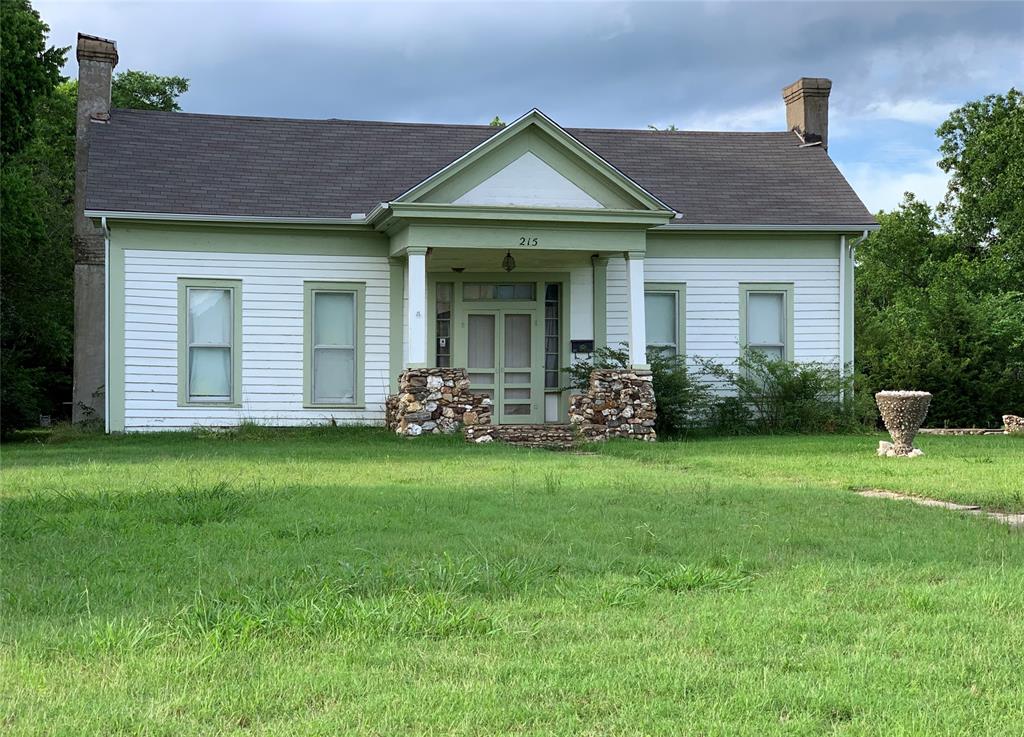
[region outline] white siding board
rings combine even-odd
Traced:
[[[389,381],[389,271],[386,257],[285,254],[201,253],[140,249],[125,251],[125,426],[127,430],[160,430],[237,424],[243,420],[280,425],[309,425],[335,420],[346,425],[383,422],[383,404]],[[241,279],[243,330],[241,408],[177,406],[178,277]],[[364,282],[366,286],[364,409],[303,409],[303,281],[315,281]]]
[[[723,259],[678,257],[647,259],[645,263],[646,280],[687,284],[686,323],[686,346],[688,355],[707,357],[728,364],[735,361],[739,354],[739,283],[790,282],[794,284],[794,356],[797,361],[835,362],[838,357],[840,333],[838,259]],[[609,344],[617,346],[628,339],[628,304],[626,296],[626,267],[624,258],[611,258],[608,265],[607,296],[607,333]]]

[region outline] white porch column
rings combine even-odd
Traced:
[[[427,341],[426,258],[427,248],[412,247],[407,249],[408,265],[408,290],[407,321],[409,332],[408,359],[409,367],[425,367],[427,362]]]
[[[646,354],[647,337],[646,332],[644,283],[644,252],[626,252],[627,278],[627,287],[629,306],[629,359],[632,368],[648,369]]]

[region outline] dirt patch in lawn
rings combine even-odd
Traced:
[[[984,510],[978,505],[968,505],[930,498],[905,494],[884,489],[868,488],[853,489],[858,495],[867,497],[906,501],[910,501],[923,506],[938,507],[954,511],[988,517],[999,522],[1013,526],[1024,527],[1024,514],[1014,514]]]

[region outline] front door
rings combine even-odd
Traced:
[[[543,396],[538,387],[542,373],[535,360],[535,312],[521,308],[470,311],[467,315],[467,366],[472,392],[490,395],[494,404],[494,422],[501,424],[531,423],[540,421]]]

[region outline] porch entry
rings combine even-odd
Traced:
[[[472,393],[486,394],[493,402],[492,422],[500,424],[534,424],[563,421],[566,416],[568,399],[562,388],[560,370],[569,355],[569,274],[557,272],[546,274],[531,272],[510,274],[433,272],[429,277],[427,295],[434,312],[428,328],[428,363],[440,367],[464,367],[467,371]]]
[[[536,330],[538,321],[536,309],[517,307],[506,309],[481,310],[475,309],[467,312],[467,369],[473,392],[489,395],[494,403],[494,416],[500,424],[543,422],[543,364],[536,360],[537,351]]]

